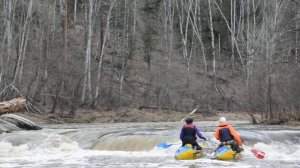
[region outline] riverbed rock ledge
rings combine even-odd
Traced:
[[[7,132],[9,132],[21,130],[38,130],[42,129],[40,126],[27,119],[24,118],[17,115],[11,114],[4,114],[0,116],[0,133]]]

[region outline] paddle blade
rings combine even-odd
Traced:
[[[265,155],[265,152],[261,151],[257,149],[251,149],[250,151],[254,154],[256,158],[260,159],[264,159]]]
[[[173,145],[174,144],[168,143],[161,143],[157,145],[156,144],[157,148],[162,149],[166,149]]]

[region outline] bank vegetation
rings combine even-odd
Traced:
[[[8,91],[7,86],[15,88],[36,107],[45,113],[74,115],[77,109],[117,109],[121,107],[136,108],[169,109],[177,111],[188,112],[198,106],[200,111],[242,111],[252,114],[262,114],[260,120],[275,123],[283,123],[290,120],[300,120],[300,11],[300,2],[296,0],[84,0],[50,0],[46,1],[28,0],[0,0],[0,90],[6,90],[1,95],[1,101],[10,100],[17,97],[18,93]]]

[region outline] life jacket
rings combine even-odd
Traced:
[[[196,137],[196,132],[195,125],[191,124],[187,124],[185,125],[184,125],[182,130],[183,132],[183,138],[181,139],[186,140],[194,140],[198,139]]]
[[[240,137],[233,127],[227,123],[222,123],[224,124],[220,124],[217,128],[215,132],[215,138],[218,140],[222,142],[226,142],[230,141],[235,140],[240,147],[242,145],[242,141],[241,141]]]
[[[220,128],[219,130],[220,140],[222,142],[226,142],[234,140],[234,137],[231,135],[230,130],[229,128],[225,127],[224,128]]]

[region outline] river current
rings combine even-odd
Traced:
[[[236,161],[222,161],[214,160],[210,149],[205,157],[195,160],[179,161],[174,159],[175,151],[180,147],[179,132],[183,124],[182,122],[159,123],[117,123],[95,124],[71,124],[49,125],[42,125],[43,129],[36,131],[17,131],[10,133],[5,133],[0,135],[0,168],[24,168],[47,168],[51,167],[62,168],[96,168],[100,167],[115,168],[130,168],[137,167],[154,168],[158,167],[163,168],[180,168],[184,167],[189,168],[196,168],[200,167],[211,168],[213,167],[250,168],[254,167],[273,168],[285,167],[300,168],[300,127],[251,125],[247,122],[240,122],[230,122],[239,133],[245,144],[245,149],[243,157]],[[205,144],[208,148],[213,149],[217,146],[217,142],[213,137],[217,122],[197,122],[196,124],[202,131],[209,140]],[[253,147],[266,153],[265,158],[261,159],[256,158],[250,151]],[[164,142],[174,143],[172,146],[166,149],[157,149],[156,145]]]

